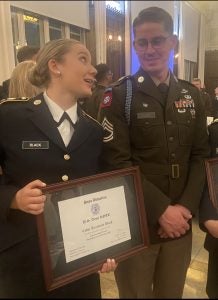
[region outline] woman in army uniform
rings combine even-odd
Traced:
[[[0,298],[97,298],[101,297],[99,277],[98,273],[88,276],[50,292],[46,292],[43,276],[41,260],[37,235],[35,215],[42,214],[46,198],[41,189],[49,184],[95,174],[98,170],[98,161],[102,146],[102,139],[103,133],[100,125],[84,113],[77,106],[77,98],[91,95],[91,89],[96,72],[95,68],[91,64],[91,55],[84,45],[77,41],[64,39],[48,42],[40,51],[36,63],[29,75],[30,82],[34,85],[45,90],[42,94],[28,100],[6,100],[1,102],[0,111],[0,164],[3,170],[0,187]],[[114,270],[116,263],[112,260],[108,260],[102,267],[102,272]],[[65,119],[61,118],[65,112]]]

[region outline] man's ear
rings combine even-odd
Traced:
[[[133,40],[133,44],[134,50],[136,50],[135,47],[135,40]]]
[[[171,39],[172,43],[172,47],[174,50],[177,46],[179,42],[177,35],[172,35]]]

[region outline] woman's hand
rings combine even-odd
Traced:
[[[108,273],[112,271],[116,271],[115,270],[118,264],[116,263],[114,259],[107,259],[106,263],[104,263],[100,271],[97,272],[102,273],[106,273],[106,272]]]
[[[11,207],[11,208],[20,210],[30,214],[37,215],[43,212],[44,208],[44,203],[46,199],[46,196],[42,194],[41,188],[46,186],[46,184],[39,180],[36,180],[31,182],[18,191],[15,196],[12,202]]]
[[[207,228],[209,232],[213,237],[218,238],[218,220],[208,220],[204,222],[205,227]]]

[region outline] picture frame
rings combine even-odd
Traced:
[[[137,166],[95,175],[73,180],[66,182],[48,185],[43,189],[43,193],[47,196],[43,213],[37,216],[37,224],[44,276],[47,290],[50,291],[100,270],[107,258],[114,258],[117,263],[139,253],[149,246],[149,242],[146,213],[139,169]]]
[[[218,212],[218,157],[214,157],[216,158],[212,158],[205,160],[206,171],[208,186],[209,195],[211,202],[212,200],[213,205]]]

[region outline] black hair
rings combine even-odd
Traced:
[[[168,12],[161,8],[157,7],[148,7],[150,8],[143,9],[143,10],[139,12],[138,16],[134,19],[133,24],[133,31],[135,36],[135,28],[140,25],[144,23],[149,22],[162,23],[164,27],[164,28],[169,34],[173,34],[173,20],[171,16]]]
[[[98,82],[104,80],[107,74],[110,70],[110,69],[107,64],[99,63],[101,64],[96,65],[95,67],[97,71],[97,73],[95,77],[97,81]]]

